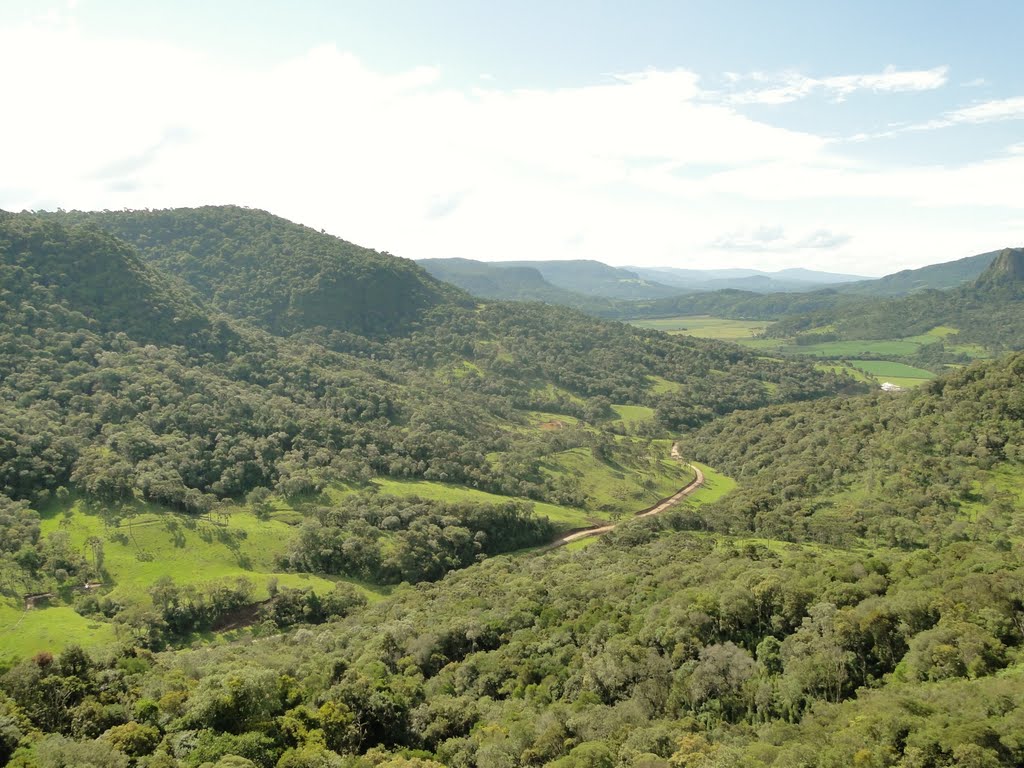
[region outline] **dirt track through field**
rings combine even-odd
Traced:
[[[703,472],[697,467],[691,464],[687,464],[695,473],[695,477],[692,482],[671,496],[662,500],[653,506],[637,512],[634,517],[646,517],[656,515],[674,506],[691,494],[704,484],[705,480]],[[551,542],[548,548],[556,548],[581,539],[604,534],[616,528],[621,523],[614,523],[590,528],[565,534]],[[671,450],[671,457],[681,461],[677,447],[674,443]]]

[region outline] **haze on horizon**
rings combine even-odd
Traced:
[[[1009,1],[962,8],[924,3],[803,4],[692,4],[644,2],[612,9],[595,2],[523,2],[510,9],[454,0],[428,4],[405,0],[383,2],[203,3],[193,0],[147,8],[125,0],[11,1],[0,10],[0,58],[9,110],[0,127],[0,209],[105,209],[233,204],[258,207],[364,245],[411,258],[593,259],[616,265],[777,269],[791,267],[879,275],[1024,243],[1024,61],[1016,54],[1024,7]]]

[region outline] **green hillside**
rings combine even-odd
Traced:
[[[611,266],[592,260],[540,260],[536,261],[518,261],[494,262],[495,266],[508,267],[525,267],[535,269],[551,284],[574,293],[600,298],[625,300],[648,299],[677,295],[682,289],[644,278],[631,270]]]
[[[941,343],[928,347],[935,360],[940,360],[944,345],[968,344],[982,346],[991,354],[1024,347],[1024,314],[1021,310],[1024,293],[1024,249],[1003,249],[978,278],[970,284],[946,291],[926,290],[903,298],[875,300],[787,317],[772,326],[765,334],[774,338],[804,334],[809,341],[816,335],[823,341],[843,339],[897,339],[924,334],[937,327],[955,328],[957,332],[944,338]]]
[[[435,278],[452,284],[479,298],[521,301],[538,301],[583,309],[594,309],[603,305],[599,299],[550,284],[537,269],[528,265],[516,266],[453,258],[449,259],[427,259],[416,262]]]
[[[61,224],[86,215],[43,217],[20,213],[4,217],[4,268],[11,277],[0,294],[0,363],[0,589],[10,625],[27,628],[0,645],[8,653],[22,653],[36,637],[41,650],[74,640],[86,644],[129,636],[153,645],[181,643],[263,598],[267,577],[291,586],[303,572],[383,584],[436,579],[488,556],[547,544],[559,529],[590,526],[647,506],[689,481],[685,469],[668,458],[667,430],[678,422],[700,424],[723,412],[859,389],[855,382],[804,364],[762,359],[723,344],[671,337],[596,320],[569,309],[495,302],[480,307],[442,286],[436,308],[421,311],[414,333],[340,337],[318,325],[279,337],[244,323],[255,317],[235,306],[239,321],[216,314],[159,266],[143,264],[132,247],[89,224]],[[232,208],[158,214],[122,212],[111,220],[137,225],[136,238],[155,241],[163,226],[189,219],[217,271],[265,246],[245,242],[240,229],[207,228],[210,220],[269,224],[259,238],[286,243],[295,229],[263,214]],[[148,605],[152,583],[168,577],[195,602],[183,618],[164,614],[186,599],[178,596],[153,614]],[[59,638],[23,611],[27,594],[41,594],[66,630]],[[349,262],[334,238],[317,234],[336,272],[371,269],[361,251]],[[268,277],[259,290],[290,290],[286,278]],[[400,261],[421,287],[433,285],[418,269]],[[394,489],[409,486],[430,490],[425,499]],[[91,579],[102,585],[84,601],[82,590]]]
[[[424,312],[443,303],[465,301],[457,292],[430,277],[412,262],[351,244],[257,210],[225,206],[188,209],[51,214],[60,221],[87,222],[131,243],[146,261],[186,281],[216,308],[278,333],[290,333],[312,326],[376,337],[408,332]]]
[[[1000,251],[993,251],[956,260],[898,272],[877,279],[854,282],[837,287],[838,292],[846,294],[875,297],[888,297],[899,296],[930,289],[943,290],[957,287],[971,282],[980,276],[996,257]]]
[[[3,306],[11,312],[3,317],[7,330],[24,332],[33,327],[57,326],[68,329],[80,326],[101,333],[122,331],[138,341],[203,346],[228,344],[234,336],[225,324],[214,321],[195,299],[164,276],[146,267],[131,247],[92,226],[65,227],[36,216],[0,212],[0,263]]]
[[[631,522],[583,548],[491,559],[369,603],[351,602],[341,618],[280,634],[255,628],[228,643],[154,654],[134,645],[107,657],[68,649],[52,660],[24,660],[3,676],[7,755],[25,735],[15,766],[58,748],[75,757],[105,748],[113,760],[126,748],[159,764],[288,765],[477,765],[633,765],[670,766],[1015,765],[1024,759],[1020,737],[1022,628],[1022,475],[1024,356],[1015,355],[943,377],[914,393],[831,399],[733,414],[687,434],[680,447],[736,479],[711,475],[712,492],[662,516]]]

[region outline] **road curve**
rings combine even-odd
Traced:
[[[691,494],[704,484],[705,480],[704,474],[698,466],[687,464],[695,473],[695,477],[692,482],[671,496],[659,502],[652,507],[637,512],[634,517],[646,517],[656,515],[676,505],[683,499]],[[619,523],[615,523],[586,529],[563,535],[549,544],[547,548],[556,548],[581,539],[604,534],[616,528]],[[673,458],[680,459],[677,446],[673,444],[671,454]]]

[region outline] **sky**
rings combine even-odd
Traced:
[[[731,2],[419,0],[174,0],[4,0],[0,5],[0,210],[157,208],[228,203],[260,208],[369,247],[410,258],[593,259],[616,265],[777,269],[793,266],[874,276],[1024,243],[1024,56],[1019,55],[1024,2],[963,2]]]

